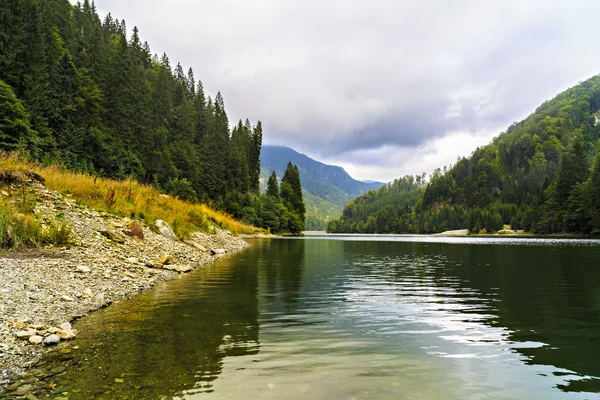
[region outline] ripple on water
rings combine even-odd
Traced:
[[[75,327],[82,330],[65,376],[51,378],[84,390],[70,398],[223,398],[432,399],[576,399],[597,397],[600,349],[594,339],[600,330],[600,268],[600,241],[553,239],[465,238],[394,236],[379,237],[345,236],[341,237],[253,241],[253,248],[83,319]]]

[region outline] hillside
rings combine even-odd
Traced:
[[[512,125],[489,144],[475,150],[470,157],[461,159],[447,170],[435,170],[422,193],[410,206],[394,212],[390,219],[402,219],[405,223],[401,225],[392,220],[376,227],[373,232],[410,232],[427,233],[466,228],[472,232],[497,231],[505,224],[511,224],[513,229],[521,229],[541,234],[562,233],[588,234],[600,232],[600,154],[599,149],[600,127],[596,115],[600,108],[600,76],[595,76],[543,103],[533,114],[520,122]],[[403,191],[388,190],[377,193],[371,192],[347,205],[340,220],[330,223],[329,230],[335,232],[372,232],[373,221],[387,219],[387,207],[392,207],[407,196]],[[375,198],[378,206],[372,207]]]
[[[194,75],[194,71],[170,60],[166,53],[154,54],[149,44],[142,41],[138,27],[128,30],[126,22],[113,17],[109,12],[102,20],[93,2],[86,0],[73,5],[67,0],[42,1],[25,0],[0,3],[0,150],[26,155],[28,159],[48,165],[54,164],[97,177],[119,180],[133,180],[184,200],[208,204],[246,222],[274,232],[296,232],[302,230],[302,217],[282,204],[259,196],[260,158],[263,131],[261,121],[229,121],[221,92],[212,96],[205,92],[202,81]]]
[[[243,225],[203,206],[160,195],[156,190],[130,181],[120,182],[93,178],[59,169],[26,164],[0,154],[0,280],[2,287],[0,294],[0,336],[2,380],[0,384],[0,398],[16,398],[5,391],[8,383],[22,382],[23,375],[13,375],[31,367],[44,354],[52,349],[48,344],[75,339],[77,331],[71,329],[69,322],[120,299],[178,275],[210,263],[227,253],[244,249],[249,244],[224,229],[239,233],[257,233],[257,229]],[[156,218],[166,219],[184,241],[174,239],[153,228]],[[24,251],[32,245],[51,245],[46,247]],[[7,244],[13,251],[3,251]],[[32,395],[26,398],[39,398]]]
[[[354,179],[341,167],[324,164],[294,150],[290,148],[281,146],[270,146],[264,145],[261,151],[261,182],[265,182],[271,172],[275,171],[278,177],[282,176],[288,162],[297,165],[300,172],[302,186],[306,193],[304,197],[307,213],[306,230],[324,230],[327,222],[340,215],[344,204],[356,197],[382,185],[379,181],[366,183]]]

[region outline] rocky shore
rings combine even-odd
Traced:
[[[214,234],[195,233],[185,243],[177,240],[169,232],[169,226],[146,227],[135,221],[92,210],[37,183],[32,183],[31,187],[38,199],[35,213],[43,217],[64,218],[72,227],[72,245],[59,248],[48,247],[34,250],[0,253],[0,398],[7,395],[25,398],[36,398],[24,385],[13,385],[22,372],[36,363],[51,346],[63,340],[75,340],[77,332],[71,328],[70,322],[119,299],[151,287],[180,273],[184,273],[211,262],[226,253],[240,250],[248,246],[246,242],[214,227]]]

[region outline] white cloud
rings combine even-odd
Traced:
[[[600,52],[595,51],[593,39],[600,36],[600,2],[593,0],[558,1],[554,0],[459,0],[448,2],[434,0],[412,1],[384,0],[293,0],[217,1],[99,0],[95,2],[101,14],[108,11],[126,20],[130,28],[137,25],[156,53],[167,52],[172,62],[192,67],[210,94],[222,91],[231,121],[241,118],[261,119],[265,128],[265,143],[291,146],[317,159],[337,160],[360,178],[382,179],[417,172],[420,167],[426,172],[455,160],[457,155],[468,155],[473,148],[487,142],[491,132],[498,133],[560,91],[598,72]],[[451,151],[457,131],[464,144]]]
[[[443,137],[430,140],[417,149],[409,148],[388,147],[366,151],[359,151],[347,157],[326,159],[325,162],[342,166],[352,176],[360,180],[379,180],[383,182],[388,182],[406,175],[420,175],[424,173],[428,175],[437,168],[449,167],[455,164],[458,158],[470,155],[476,148],[489,143],[498,134],[493,132],[482,133],[475,135],[463,132],[453,132]],[[346,160],[356,160],[350,162]]]

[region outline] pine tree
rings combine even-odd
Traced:
[[[260,177],[260,155],[262,144],[262,124],[259,120],[253,130],[252,135],[250,147],[249,156],[250,191],[257,195],[260,189],[259,181]]]
[[[289,226],[290,231],[298,233],[304,229],[305,213],[305,206],[303,200],[299,171],[297,167],[288,162],[280,187],[280,197],[286,207],[297,219],[292,221],[294,222],[293,226]]]
[[[586,204],[586,213],[589,218],[589,222],[591,230],[596,233],[600,233],[600,146],[598,146],[591,175],[589,180],[586,185],[587,189]]]
[[[29,116],[21,101],[16,97],[10,86],[0,80],[0,148],[10,151],[14,151],[19,150],[23,143],[29,142],[32,138],[34,134],[30,127]]]
[[[273,171],[268,180],[266,193],[268,196],[272,196],[278,199],[279,199],[279,188],[275,171]]]
[[[564,156],[559,171],[556,183],[557,197],[558,202],[563,203],[569,196],[571,190],[576,183],[582,182],[586,179],[588,172],[587,158],[582,138],[580,136],[576,136],[569,151]]]

